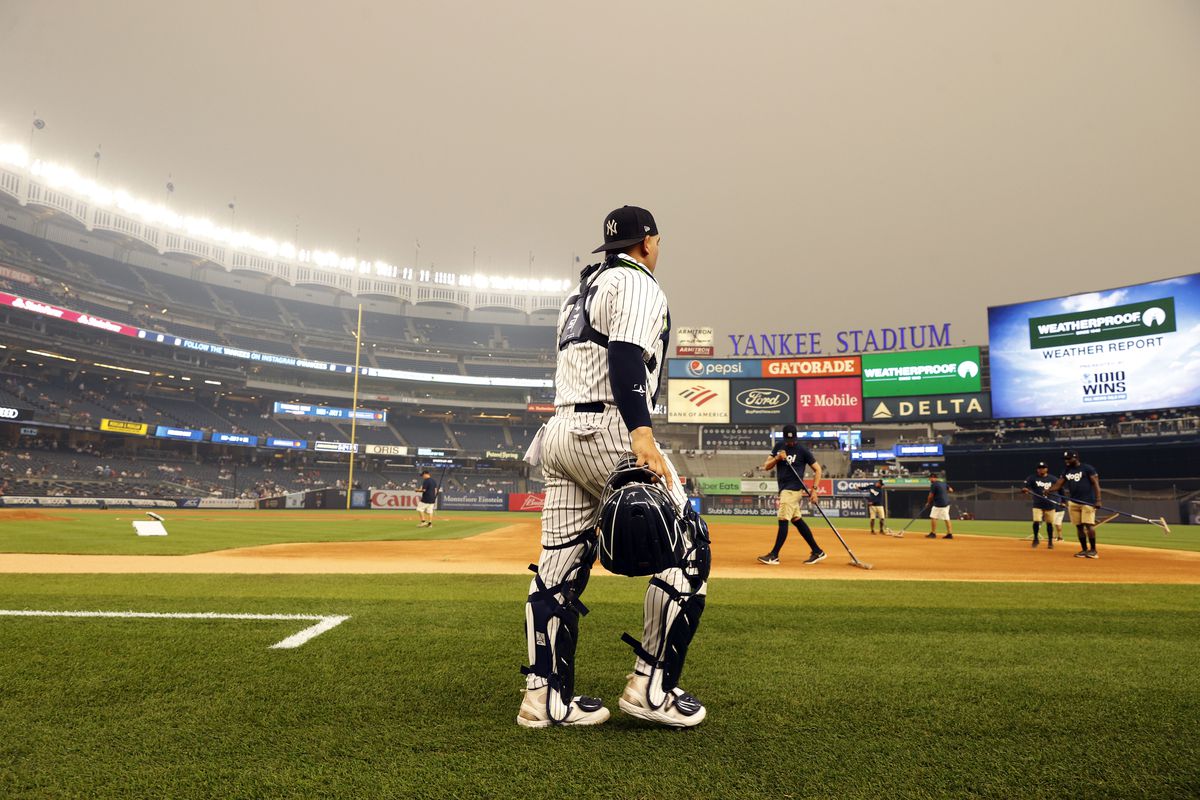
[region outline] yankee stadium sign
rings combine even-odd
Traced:
[[[726,335],[732,346],[734,356],[778,357],[899,351],[946,347],[951,344],[950,323],[905,326],[894,328],[862,329],[837,331],[831,347],[822,342],[822,332],[766,333],[738,333]]]

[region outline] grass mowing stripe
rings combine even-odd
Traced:
[[[353,622],[294,651],[268,651],[258,623],[227,622],[218,632],[166,621],[134,632],[115,620],[99,620],[48,630],[40,620],[0,620],[0,729],[19,732],[0,739],[0,795],[7,797],[579,797],[1100,797],[1188,796],[1200,789],[1200,683],[1193,666],[1200,643],[1200,587],[722,580],[715,584],[682,683],[708,704],[711,718],[693,732],[654,729],[620,714],[596,729],[529,731],[515,725],[524,650],[521,607],[528,581],[510,576],[105,576],[5,576],[0,606],[96,607],[352,614]],[[632,658],[618,634],[639,631],[643,582],[597,576],[585,596],[592,613],[581,624],[578,691],[599,692],[613,708]]]

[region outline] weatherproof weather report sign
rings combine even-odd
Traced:
[[[862,357],[862,396],[868,398],[979,392],[981,388],[980,351],[978,347],[960,347],[935,350],[902,352],[881,354],[867,354]]]
[[[989,308],[990,369],[993,414],[996,418],[1089,414],[1200,405],[1200,273],[1098,292]]]

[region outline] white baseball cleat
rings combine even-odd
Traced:
[[[650,677],[635,673],[628,676],[628,683],[619,701],[619,708],[632,716],[672,727],[691,727],[697,725],[706,718],[706,709],[698,699],[678,687],[669,692],[663,704],[657,709],[652,708],[647,698],[647,689]]]
[[[584,696],[575,696],[567,706],[557,697],[549,698],[553,710],[548,707],[548,687],[537,689],[529,689],[525,691],[522,703],[517,718],[517,724],[529,728],[544,728],[554,726],[593,725],[601,724],[610,718],[610,713],[599,698]]]

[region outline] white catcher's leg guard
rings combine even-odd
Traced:
[[[704,609],[711,558],[707,527],[699,516],[692,513],[689,520],[690,543],[683,566],[663,571],[652,578],[645,599],[644,641],[638,642],[627,633],[621,638],[632,646],[637,657],[633,674],[620,701],[621,709],[634,716],[672,726],[689,727],[702,721],[707,712],[698,699],[680,689],[678,685],[690,643],[697,629]]]
[[[594,535],[587,532],[560,546],[545,548],[541,567],[530,566],[535,573],[526,607],[526,630],[530,664],[521,670],[527,676],[527,688],[517,720],[521,726],[538,728],[556,725],[588,725],[604,722],[610,714],[598,698],[573,695],[575,654],[578,632],[578,619],[588,611],[579,599],[587,584],[596,553]]]

